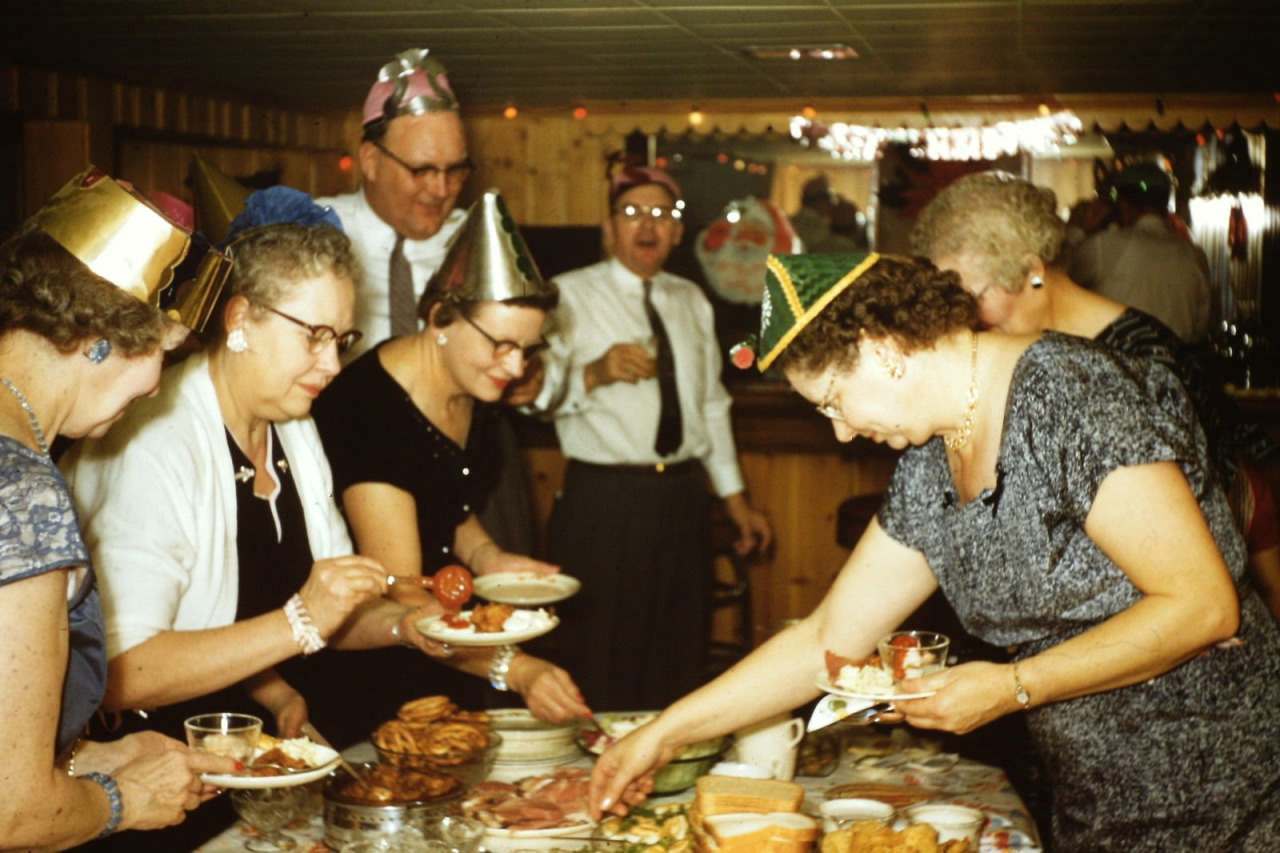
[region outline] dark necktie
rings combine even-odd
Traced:
[[[670,340],[662,320],[652,303],[652,282],[645,278],[643,285],[645,311],[656,342],[656,357],[661,406],[657,433],[654,446],[657,453],[662,456],[670,455],[680,447],[683,439],[682,417],[680,409],[674,359]]]
[[[398,234],[389,262],[389,297],[390,333],[393,337],[413,334],[418,331],[418,327],[411,269],[408,261],[403,252],[404,237]]]

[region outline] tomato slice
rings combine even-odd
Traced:
[[[467,569],[459,565],[450,565],[442,568],[434,574],[432,584],[434,595],[447,610],[456,612],[471,599],[473,592],[472,575]]]

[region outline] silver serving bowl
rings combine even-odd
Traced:
[[[342,850],[345,846],[358,841],[370,841],[390,837],[408,827],[424,833],[440,816],[460,812],[460,803],[465,789],[461,787],[450,793],[437,798],[399,803],[375,805],[344,798],[338,790],[350,780],[350,776],[340,768],[329,778],[324,791],[324,812],[325,844],[335,850]],[[366,762],[356,767],[371,769],[377,764]]]

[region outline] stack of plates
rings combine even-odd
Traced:
[[[488,711],[492,727],[502,738],[490,778],[502,780],[512,780],[542,773],[552,768],[569,763],[582,757],[574,738],[575,730],[572,725],[557,725],[539,720],[526,709],[499,709]]]

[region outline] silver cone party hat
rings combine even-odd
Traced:
[[[543,279],[500,194],[492,189],[485,192],[471,207],[465,221],[452,238],[444,261],[428,283],[424,295],[424,300],[442,297],[453,302],[506,301],[521,298],[551,297],[556,294],[556,287]]]

